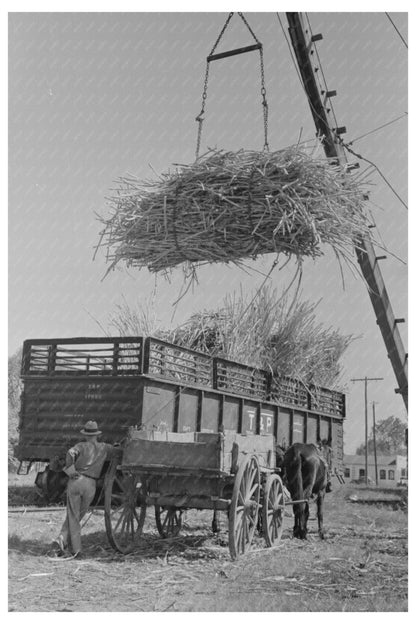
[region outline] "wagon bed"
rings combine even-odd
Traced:
[[[114,458],[106,477],[105,494],[105,513],[107,534],[110,542],[115,549],[123,553],[130,552],[140,540],[147,507],[154,504],[157,528],[162,537],[172,537],[178,534],[181,528],[183,511],[187,509],[209,509],[228,512],[229,524],[229,547],[233,560],[249,549],[256,528],[260,527],[269,547],[277,544],[281,536],[284,513],[284,499],[283,486],[275,465],[274,436],[242,435],[234,433],[195,433],[175,434],[141,431],[132,429],[118,457]]]

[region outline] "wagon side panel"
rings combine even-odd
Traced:
[[[221,447],[217,436],[210,442],[179,441],[142,439],[132,439],[124,446],[122,461],[123,466],[132,466],[143,472],[152,469],[160,469],[163,473],[166,469],[191,470],[219,470],[221,466]]]
[[[212,393],[205,393],[202,404],[201,425],[201,432],[217,432],[219,424],[220,417],[221,399],[220,395]]]
[[[199,402],[198,392],[194,389],[187,389],[186,391],[182,391],[179,398],[177,432],[194,432],[197,428],[197,418]]]
[[[87,420],[95,420],[103,433],[101,438],[111,443],[121,440],[125,436],[129,426],[139,424],[141,411],[140,388],[138,379],[130,378],[93,378],[45,377],[24,379],[24,399],[21,406],[19,445],[16,453],[20,460],[47,461],[56,456],[61,456],[71,445],[79,440],[79,432]]]
[[[315,414],[308,414],[307,419],[307,428],[306,439],[307,443],[311,443],[316,444],[318,440],[319,422],[319,417]]]
[[[287,408],[279,408],[278,416],[277,437],[277,444],[284,448],[288,447],[291,443],[291,411]]]
[[[225,396],[222,419],[222,424],[225,431],[229,431],[238,432],[239,428],[240,403],[240,399],[230,396]]]
[[[303,443],[305,440],[305,413],[297,410],[293,411],[292,438],[292,443]]]
[[[142,420],[140,424],[147,429],[157,428],[160,429],[165,429],[169,431],[177,431],[177,421],[176,412],[178,389],[175,385],[149,379],[143,378],[141,383],[143,384],[143,401]]]

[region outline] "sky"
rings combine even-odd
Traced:
[[[173,163],[191,163],[195,157],[197,123],[194,119],[200,110],[206,59],[225,21],[227,13],[9,13],[9,355],[13,354],[25,339],[100,335],[123,299],[132,306],[151,305],[161,326],[170,327],[182,323],[195,311],[220,307],[225,296],[241,290],[249,296],[260,286],[274,259],[269,255],[247,264],[247,271],[219,264],[201,268],[198,283],[174,306],[184,281],[181,269],[173,270],[170,281],[143,270],[119,268],[103,279],[106,269],[104,250],[92,260],[102,226],[95,215],[107,213],[106,201],[118,177],[130,172],[144,180],[170,169]],[[317,48],[328,88],[338,91],[333,101],[338,125],[348,128],[344,140],[358,153],[373,162],[402,200],[398,199],[377,171],[371,175],[371,210],[377,227],[376,235],[389,252],[381,267],[395,316],[407,319],[407,208],[408,146],[407,109],[407,49],[385,13],[309,13],[312,31],[324,35]],[[369,383],[369,409],[375,400],[378,421],[391,415],[407,418],[402,398],[393,391],[397,386],[363,279],[347,270],[343,287],[338,263],[329,249],[321,260],[304,262],[301,298],[319,304],[316,311],[318,322],[356,336],[344,359],[343,383],[347,386],[346,452],[351,454],[364,438],[364,384],[349,382],[352,378],[383,377],[383,381]],[[251,53],[218,61],[211,66],[201,152],[211,146],[230,150],[263,148],[263,129],[258,53]],[[313,120],[290,53],[285,13],[251,12],[245,15],[264,48],[266,90],[269,107],[269,146],[273,151],[316,136]],[[252,44],[251,35],[235,14],[217,51]],[[290,284],[295,270],[294,263],[272,273],[269,282],[281,293]],[[389,13],[400,33],[407,40],[407,14]],[[407,323],[399,325],[403,340],[407,345]],[[361,137],[398,117],[392,124]]]

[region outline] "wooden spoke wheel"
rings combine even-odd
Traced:
[[[260,492],[261,488],[260,479],[260,471],[257,458],[253,455],[249,455],[244,459],[239,468],[235,480],[229,514],[229,548],[232,560],[236,559],[242,554],[248,551],[250,547],[257,524],[258,514],[260,502]]]
[[[264,487],[263,492],[262,523],[262,529],[265,540],[268,547],[276,546],[280,541],[283,529],[283,523],[285,511],[283,482],[277,474],[272,474],[267,477]]]
[[[178,535],[182,526],[182,518],[183,510],[173,507],[162,507],[158,505],[155,505],[155,516],[157,528],[160,535],[164,538],[174,537]]]
[[[117,470],[117,461],[112,461],[105,479],[105,498],[104,502],[105,514],[105,523],[108,540],[114,549],[124,554],[132,551],[142,533],[146,512],[146,506],[145,493],[139,475],[126,471]]]

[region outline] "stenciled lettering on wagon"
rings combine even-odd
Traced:
[[[99,400],[102,399],[101,386],[100,384],[88,384],[86,390],[85,395],[85,399]]]
[[[75,426],[77,426],[74,421],[78,423],[80,427],[81,427],[85,420],[85,414],[77,413],[72,414],[65,413],[62,418],[62,422],[60,426],[60,430],[69,430],[73,431]]]
[[[253,432],[255,429],[255,412],[251,410],[247,410],[247,414],[249,419],[249,431]]]
[[[260,433],[272,433],[272,426],[273,422],[272,415],[266,412],[264,414],[262,411],[260,418]],[[255,422],[256,414],[254,410],[247,410],[247,415],[249,419],[249,431],[254,433],[255,429]]]
[[[273,421],[272,414],[266,412],[262,413],[261,412],[260,425],[260,429],[261,433],[271,433],[272,431],[272,427]]]

